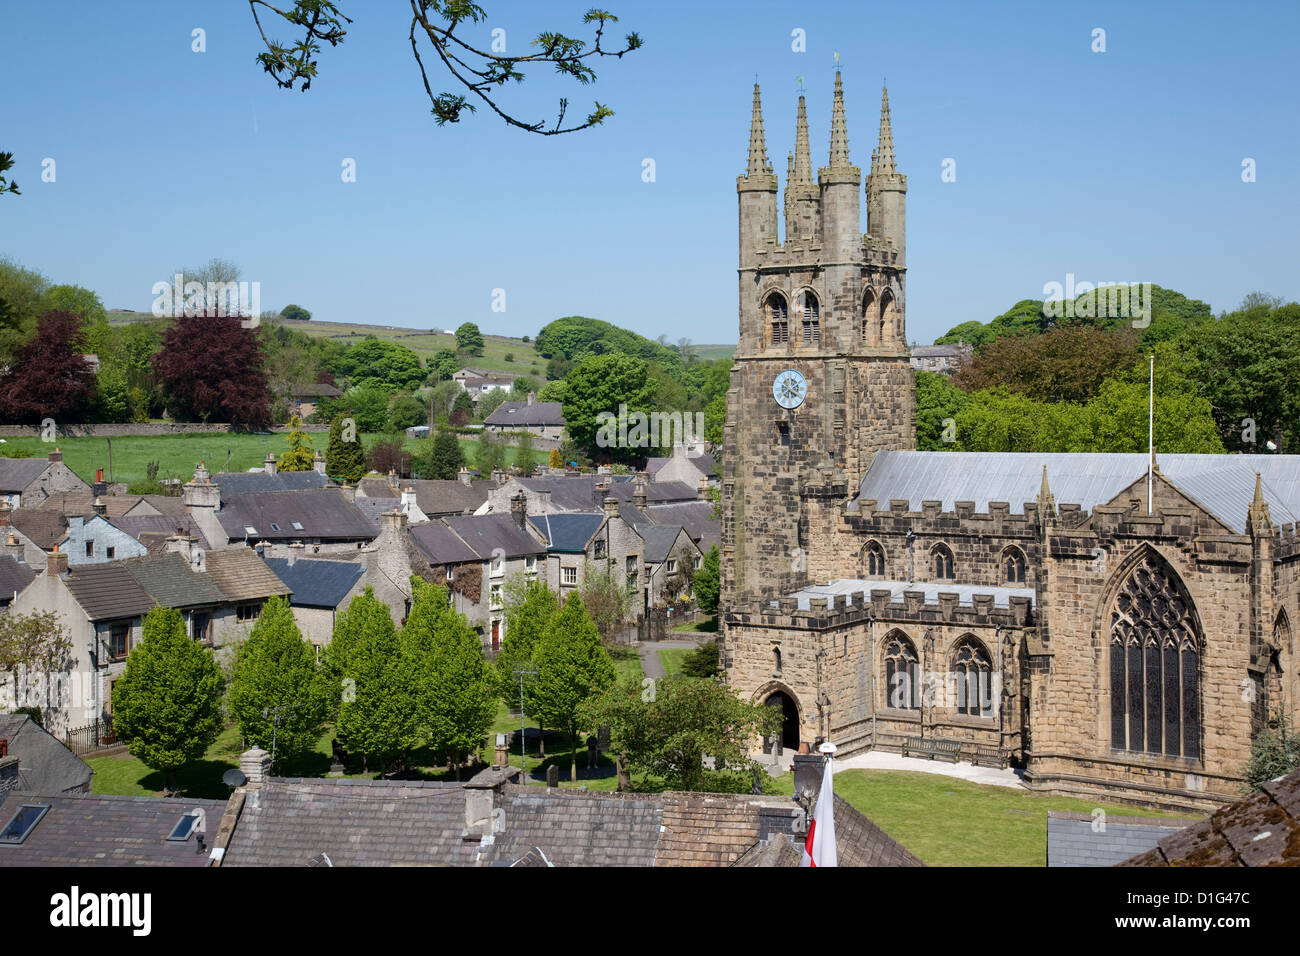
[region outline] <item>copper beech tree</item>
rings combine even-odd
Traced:
[[[234,316],[185,316],[176,319],[163,336],[162,348],[153,359],[153,368],[170,413],[175,419],[227,422],[236,427],[255,428],[269,426],[271,418],[271,397],[263,364],[263,353],[255,329],[245,328],[241,319]]]

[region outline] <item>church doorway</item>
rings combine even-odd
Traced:
[[[781,728],[776,738],[782,749],[798,750],[800,742],[798,707],[793,698],[781,691],[776,691],[766,699],[765,705],[779,711],[782,717]]]

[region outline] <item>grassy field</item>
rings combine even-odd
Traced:
[[[35,437],[8,438],[0,449],[26,449],[34,457],[44,457],[57,446],[63,454],[64,462],[85,481],[92,482],[97,468],[104,468],[106,477],[113,481],[129,483],[146,480],[146,467],[152,460],[159,463],[158,477],[189,480],[198,461],[205,461],[210,472],[239,471],[262,466],[268,453],[280,456],[287,448],[287,434],[214,433],[116,437],[111,439],[90,437],[61,438],[55,443],[46,443]],[[461,445],[467,461],[473,467],[477,445],[474,439],[462,439]],[[328,437],[324,432],[310,435],[313,447],[324,452]],[[367,448],[386,436],[365,433],[362,438]],[[535,449],[532,456],[535,464],[545,464],[547,453]],[[515,464],[513,447],[507,454],[507,464]],[[403,445],[413,450],[417,440],[407,439]]]
[[[1089,813],[1099,806],[1109,814],[1132,816],[1178,816],[1131,807],[1070,798],[1044,796],[997,786],[982,785],[947,776],[905,771],[848,770],[834,774],[834,791],[930,866],[1044,866],[1046,857],[1046,822],[1049,809]],[[793,776],[788,774],[776,781],[782,793],[793,794]]]
[[[670,677],[680,674],[683,660],[692,650],[678,647],[677,649],[659,649],[658,655],[666,676]]]

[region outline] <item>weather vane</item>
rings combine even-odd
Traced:
[[[836,69],[839,70],[842,65],[838,51],[834,51],[833,55]]]
[[[801,96],[805,94],[804,81],[804,76],[798,76],[795,78],[798,85],[798,92]]]

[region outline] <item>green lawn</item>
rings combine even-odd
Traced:
[[[104,467],[106,479],[127,484],[146,480],[146,466],[153,461],[159,462],[158,478],[189,480],[198,462],[205,461],[210,472],[241,471],[262,466],[268,453],[280,456],[287,448],[287,435],[281,433],[257,434],[229,433],[123,436],[110,439],[93,437],[64,437],[53,443],[44,443],[37,437],[6,438],[3,450],[25,449],[34,457],[45,457],[57,446],[63,454],[65,464],[87,482],[93,482],[96,469]],[[473,466],[477,442],[469,439],[460,441],[468,463]],[[324,452],[328,437],[324,432],[310,435],[313,447]],[[367,449],[386,436],[368,433],[361,436]],[[545,464],[548,453],[534,449],[532,456],[535,464]],[[507,465],[514,464],[515,451],[511,446],[507,453]],[[412,450],[417,441],[408,438],[403,444]]]
[[[1160,817],[1181,815],[1073,798],[1045,796],[933,774],[904,771],[845,770],[834,776],[834,791],[930,866],[1044,866],[1046,855],[1046,822],[1049,809],[1089,813],[1099,807],[1112,815]],[[793,794],[793,775],[787,774],[775,781],[783,794]]]
[[[692,651],[681,647],[680,649],[659,649],[658,655],[666,676],[670,677],[680,674],[683,660]]]
[[[718,630],[717,615],[673,626],[671,630],[675,632],[698,633],[709,633],[716,634]]]

